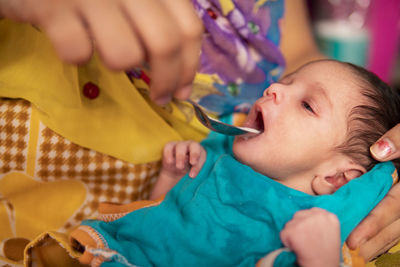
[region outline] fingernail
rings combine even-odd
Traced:
[[[384,159],[390,155],[395,152],[396,149],[394,145],[389,139],[385,138],[383,138],[374,144],[371,148],[371,153],[378,159]]]

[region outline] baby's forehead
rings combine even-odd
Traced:
[[[304,65],[295,72],[297,72],[305,70],[310,70],[322,72],[320,71],[338,71],[346,73],[353,73],[349,67],[344,63],[339,61],[333,60],[316,60],[318,61],[313,61],[308,63]]]
[[[340,78],[337,74],[339,73],[348,77],[349,78],[355,79],[356,77],[349,67],[344,64],[344,63],[332,60],[319,60],[317,61],[313,61],[303,65],[296,70],[282,77],[281,77],[280,81],[287,80],[294,77],[299,78],[306,78],[312,80],[313,78],[317,78],[322,75],[327,78],[331,78],[336,77]]]
[[[323,60],[321,61],[316,61],[305,65],[299,69],[295,72],[289,75],[297,76],[308,79],[313,80],[322,84],[329,84],[333,85],[349,87],[353,90],[360,91],[362,86],[364,82],[361,76],[357,74],[357,72],[345,63],[337,61],[331,60]]]
[[[293,76],[308,80],[308,84],[317,85],[312,88],[322,88],[335,106],[349,110],[361,104],[366,104],[366,99],[363,93],[365,86],[364,82],[360,76],[349,66],[341,62],[330,60],[323,60],[310,63],[305,65],[303,69],[299,69]]]

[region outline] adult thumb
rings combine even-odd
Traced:
[[[383,135],[377,142],[370,147],[370,151],[372,155],[376,160],[381,161],[386,161],[395,159],[400,157],[400,123],[394,127]]]

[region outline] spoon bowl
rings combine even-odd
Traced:
[[[225,123],[215,119],[206,114],[202,107],[198,104],[195,102],[191,100],[187,100],[187,102],[191,104],[193,106],[197,119],[206,127],[213,131],[226,135],[234,136],[247,134],[248,135],[257,135],[261,133],[261,131],[252,128],[235,126],[230,124]]]

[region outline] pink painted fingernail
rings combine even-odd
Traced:
[[[383,138],[374,144],[371,148],[371,153],[378,159],[384,159],[394,153],[396,149],[394,145],[389,139],[385,138]]]

